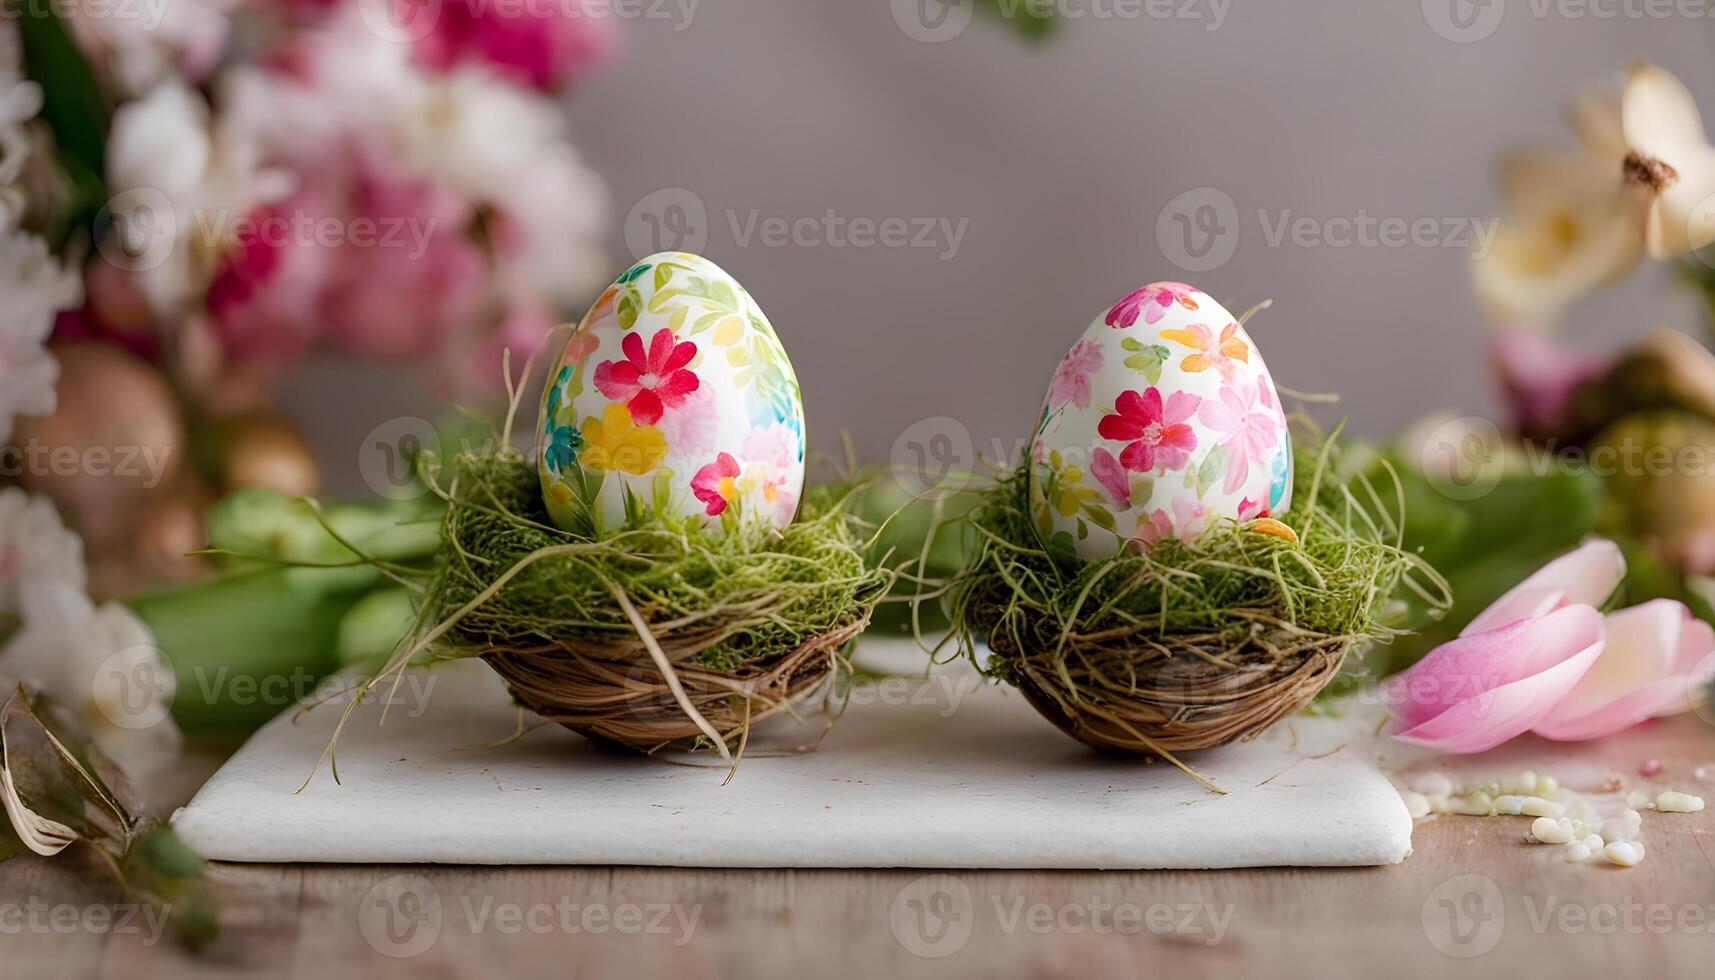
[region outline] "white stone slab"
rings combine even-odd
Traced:
[[[1230,795],[1216,796],[1170,766],[1097,756],[1058,732],[1010,690],[988,686],[964,668],[862,688],[817,753],[747,758],[727,786],[724,769],[679,765],[602,750],[558,726],[544,726],[502,746],[480,747],[515,731],[517,716],[497,678],[474,662],[421,675],[378,728],[379,705],[359,706],[339,741],[340,785],[323,765],[306,790],[296,792],[327,744],[339,707],[322,706],[294,721],[289,712],[257,733],[173,819],[186,841],[210,858],[232,861],[514,864],[621,864],[715,867],[865,867],[1126,869],[1397,864],[1410,852],[1411,821],[1395,790],[1375,768],[1352,752],[1304,759],[1277,745],[1246,745],[1198,754],[1192,763]]]

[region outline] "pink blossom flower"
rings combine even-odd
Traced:
[[[640,425],[653,425],[661,419],[664,409],[677,405],[699,386],[699,378],[686,367],[696,354],[698,346],[692,341],[677,341],[672,329],[663,327],[654,334],[646,354],[640,335],[635,332],[627,332],[622,341],[623,361],[605,361],[598,365],[594,377],[594,384],[610,401],[625,402],[634,420]]]
[[[1174,282],[1160,282],[1146,286],[1131,293],[1117,303],[1109,312],[1105,321],[1108,326],[1118,328],[1128,328],[1134,325],[1141,314],[1146,324],[1152,325],[1160,321],[1175,303],[1187,310],[1194,311],[1199,308],[1194,296],[1196,289],[1186,284]]]
[[[1601,359],[1576,352],[1554,341],[1539,331],[1528,329],[1508,329],[1497,333],[1491,348],[1491,357],[1506,401],[1509,405],[1518,428],[1525,433],[1561,434],[1569,422],[1573,395],[1578,386],[1603,374],[1607,367]]]
[[[736,480],[741,471],[738,463],[729,453],[721,452],[715,461],[700,468],[692,479],[691,486],[695,497],[706,505],[706,513],[710,516],[717,516],[724,512],[736,495]]]
[[[241,232],[218,262],[205,299],[213,333],[232,358],[249,361],[274,361],[293,358],[318,338],[322,328],[321,301],[333,273],[331,253],[298,236],[269,232],[291,213],[316,207],[310,198],[300,196],[283,205],[258,207],[250,213],[249,231]]]
[[[1244,523],[1271,515],[1269,509],[1265,503],[1254,501],[1247,497],[1242,499],[1238,511],[1237,518],[1240,523]]]
[[[1133,472],[1171,471],[1183,468],[1198,445],[1195,433],[1187,421],[1197,411],[1201,398],[1186,392],[1175,392],[1164,401],[1158,388],[1149,387],[1142,394],[1128,389],[1117,398],[1115,414],[1105,415],[1097,427],[1102,438],[1128,443],[1118,457],[1125,468]]]
[[[1692,708],[1695,694],[1693,678],[1700,675],[1700,666],[1715,653],[1715,632],[1709,624],[1695,618],[1681,602],[1661,599],[1616,612],[1605,617],[1606,642],[1602,653],[1576,686],[1533,729],[1539,735],[1561,741],[1589,740],[1618,733],[1651,718],[1681,713]]]
[[[617,40],[616,19],[594,13],[581,3],[533,0],[507,7],[482,0],[444,0],[432,29],[414,44],[413,55],[420,64],[440,72],[468,62],[484,64],[509,80],[545,91],[559,88],[567,79],[589,74],[608,60]]]
[[[1123,509],[1131,507],[1132,495],[1129,475],[1119,461],[1106,448],[1096,448],[1092,453],[1090,471],[1097,483],[1105,489],[1116,506]]]
[[[439,350],[448,336],[475,323],[490,274],[481,250],[471,233],[475,216],[470,203],[442,185],[405,176],[391,160],[372,154],[363,161],[347,214],[335,216],[347,232],[331,246],[334,275],[324,300],[323,311],[328,338],[354,356],[385,359],[415,359]],[[382,234],[384,229],[402,229],[394,235]]]
[[[1218,398],[1203,401],[1198,416],[1202,423],[1223,436],[1221,443],[1226,449],[1228,471],[1223,489],[1228,494],[1238,491],[1248,476],[1251,462],[1261,463],[1271,458],[1279,441],[1281,417],[1274,403],[1266,376],[1258,376],[1253,384],[1223,385]]]
[[[1051,404],[1056,406],[1070,403],[1080,409],[1088,408],[1091,400],[1091,381],[1093,376],[1100,371],[1103,365],[1103,357],[1100,346],[1094,342],[1081,340],[1074,345],[1056,369],[1051,385],[1049,398]]]

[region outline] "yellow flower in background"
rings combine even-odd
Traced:
[[[1676,77],[1655,65],[1637,64],[1628,71],[1622,87],[1583,96],[1574,107],[1571,122],[1583,148],[1565,152],[1528,151],[1510,156],[1502,168],[1502,187],[1510,209],[1488,250],[1475,256],[1475,282],[1479,300],[1492,317],[1504,321],[1548,322],[1586,293],[1626,277],[1646,255],[1664,259],[1715,243],[1715,147],[1709,146],[1694,98]]]
[[[667,455],[666,440],[660,429],[651,425],[638,426],[623,403],[609,403],[600,419],[586,418],[580,427],[586,445],[579,461],[593,469],[621,472],[636,476],[644,475],[654,470]]]
[[[1489,317],[1503,323],[1547,324],[1555,319],[1572,303],[1594,289],[1619,281],[1636,269],[1644,254],[1643,215],[1636,195],[1620,180],[1615,163],[1584,151],[1556,152],[1527,151],[1510,156],[1502,166],[1501,184],[1510,208],[1486,251],[1474,254],[1474,283],[1478,300]]]

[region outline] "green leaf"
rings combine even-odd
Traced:
[[[1112,514],[1098,504],[1084,504],[1083,513],[1091,522],[1108,531],[1112,532],[1116,531],[1116,521]]]
[[[1152,385],[1159,382],[1163,365],[1171,353],[1167,347],[1159,344],[1146,346],[1138,344],[1139,353],[1126,358],[1124,362],[1127,366],[1143,375]]]
[[[4,16],[17,20],[27,75],[43,87],[44,99],[40,117],[52,132],[60,164],[75,191],[66,230],[82,227],[95,216],[107,198],[103,177],[105,170],[105,140],[109,125],[109,111],[92,67],[72,41],[57,13],[57,4],[25,3],[7,6]]]
[[[1218,445],[1211,449],[1198,468],[1196,476],[1196,486],[1199,499],[1205,496],[1209,489],[1224,476],[1227,468],[1227,453],[1225,445]]]
[[[617,307],[618,318],[623,330],[630,330],[635,324],[639,315],[640,298],[635,288],[628,286],[622,294]]]

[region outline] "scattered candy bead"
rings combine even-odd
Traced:
[[[1647,778],[1656,776],[1661,772],[1662,766],[1659,760],[1652,758],[1643,763],[1639,770],[1641,775]]]
[[[1595,852],[1586,844],[1582,842],[1576,842],[1567,847],[1566,861],[1570,863],[1580,863],[1588,861]]]
[[[1704,800],[1700,797],[1673,791],[1660,793],[1655,802],[1655,808],[1663,812],[1689,813],[1703,811],[1705,804]]]
[[[1634,790],[1627,796],[1627,803],[1630,808],[1634,810],[1641,810],[1650,808],[1651,802],[1647,794],[1640,790]]]
[[[1413,819],[1419,819],[1430,814],[1431,810],[1428,799],[1421,793],[1412,791],[1408,791],[1402,794],[1402,798],[1410,815]]]
[[[1543,816],[1534,821],[1531,828],[1531,834],[1537,841],[1547,844],[1563,844],[1571,842],[1573,838],[1572,828],[1569,821]]]
[[[1637,810],[1628,808],[1619,816],[1604,822],[1599,832],[1606,841],[1615,842],[1634,841],[1641,828],[1641,816]]]
[[[1493,812],[1497,815],[1505,815],[1516,816],[1522,813],[1522,801],[1518,796],[1507,794],[1493,798]]]
[[[1531,816],[1559,818],[1565,815],[1566,809],[1564,805],[1535,796],[1529,796],[1522,801],[1521,808],[1522,814]]]
[[[1616,842],[1606,846],[1602,852],[1603,858],[1612,864],[1623,867],[1635,867],[1644,857],[1642,849],[1634,842]]]

